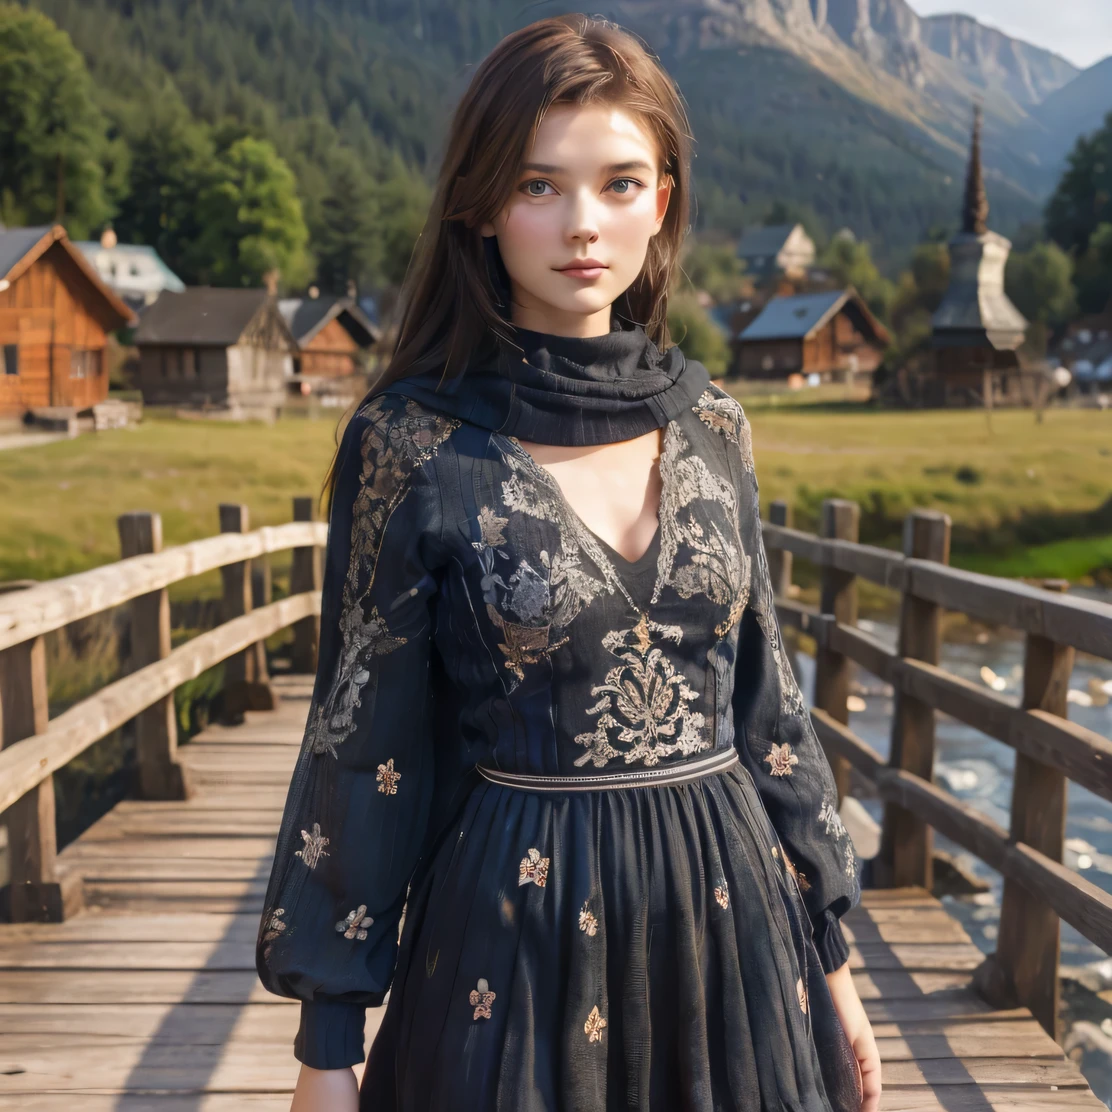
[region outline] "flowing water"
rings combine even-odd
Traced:
[[[1112,958],[1063,922],[1061,963],[1066,974],[1064,1042],[1099,1097],[1112,1107]],[[935,780],[958,798],[1008,828],[1015,754],[1012,749],[946,716],[938,714]],[[1112,804],[1073,782],[1069,784],[1065,864],[1105,891],[1112,893]],[[980,643],[944,643],[941,664],[945,669],[968,680],[988,686],[1017,706],[1021,697],[1024,643],[1021,636],[982,638]],[[946,897],[944,902],[983,951],[994,950],[1000,916],[1001,875],[936,833],[936,846],[956,855],[967,868],[990,883],[990,891],[971,897]],[[1112,662],[1079,656],[1070,679],[1069,719],[1112,739]],[[850,715],[850,728],[883,755],[888,756],[893,699],[890,687],[859,669],[855,688],[859,709]],[[859,622],[862,628],[894,648],[897,631],[893,620]],[[797,653],[800,679],[806,691],[813,691],[814,658]],[[879,821],[883,806],[876,800],[862,800],[866,808]],[[1110,590],[1076,591],[1112,603]]]

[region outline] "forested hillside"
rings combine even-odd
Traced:
[[[120,235],[158,244],[170,263],[194,279],[206,277],[190,259],[186,243],[198,232],[195,202],[207,188],[190,177],[208,157],[226,158],[233,145],[240,181],[264,154],[241,145],[244,139],[266,139],[292,171],[314,255],[326,286],[350,275],[373,281],[390,279],[403,269],[427,194],[447,113],[474,64],[505,31],[563,6],[491,0],[36,0],[29,5],[47,14],[71,37],[91,73],[91,98],[109,121],[111,135],[129,154],[105,180],[104,215],[114,209]],[[678,79],[690,106],[696,140],[697,227],[735,235],[746,223],[760,222],[776,200],[827,235],[846,225],[873,242],[875,257],[889,265],[901,261],[930,228],[953,226],[959,207],[962,156],[845,88],[797,56],[757,44],[742,50],[723,48],[662,55]],[[1037,213],[1034,201],[1002,179],[991,183],[995,227],[1007,233]],[[282,267],[288,277],[298,273],[296,246]]]

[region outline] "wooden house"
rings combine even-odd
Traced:
[[[348,395],[363,391],[366,384],[365,375],[367,352],[381,339],[381,331],[351,298],[317,297],[285,299],[279,302],[279,309],[297,345],[293,358],[293,374],[289,384],[292,391],[299,394]]]
[[[120,244],[113,230],[107,227],[98,241],[78,241],[76,245],[95,268],[104,283],[112,289],[129,305],[138,311],[153,303],[164,290],[182,292],[186,285],[165,263],[154,248],[148,245]]]
[[[284,404],[296,346],[274,298],[266,290],[193,287],[179,293],[165,291],[143,314],[134,339],[139,351],[136,381],[146,404],[200,410],[217,417],[274,419]]]
[[[816,255],[816,245],[801,224],[758,227],[750,229],[742,235],[737,248],[737,255],[744,265],[746,273],[758,281],[774,280],[783,275],[793,278],[801,278],[814,262]]]
[[[103,282],[81,252],[69,241],[63,228],[59,225],[0,229],[0,419],[19,419],[35,410],[81,411],[103,402],[108,395],[107,335],[134,322],[132,310]]]
[[[769,380],[816,374],[824,382],[854,380],[856,376],[871,376],[881,362],[890,341],[888,333],[853,288],[772,298],[736,340],[733,373],[748,379]]]

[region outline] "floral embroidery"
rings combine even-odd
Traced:
[[[733,397],[713,388],[708,388],[700,397],[693,409],[696,414],[707,427],[720,433],[731,443],[735,444],[739,449],[743,467],[750,473],[754,472],[751,429],[741,406]]]
[[[726,909],[729,907],[728,883],[724,878],[714,889],[714,898],[721,908]]]
[[[353,506],[349,564],[342,592],[341,617],[342,646],[327,694],[311,708],[305,737],[314,754],[332,753],[352,734],[354,709],[360,706],[361,693],[371,676],[369,659],[391,652],[407,642],[405,638],[392,637],[376,607],[365,613],[365,601],[374,583],[379,555],[389,519],[408,490],[415,473],[433,456],[461,422],[430,413],[410,399],[401,408],[379,395],[358,412],[369,421],[361,440],[362,469],[360,489]]]
[[[802,1011],[806,1013],[808,1009],[808,995],[802,977],[797,979],[796,989],[798,1002]]]
[[[496,548],[506,544],[506,539],[502,531],[508,523],[508,518],[498,516],[490,506],[483,506],[480,510],[478,516],[478,522],[483,545],[490,548]]]
[[[401,778],[401,774],[394,769],[394,761],[391,757],[383,764],[378,765],[376,779],[379,785],[378,791],[388,795],[397,795],[397,785]]]
[[[652,644],[654,637],[678,644],[683,634],[679,627],[656,624],[642,614],[636,626],[630,631],[612,631],[604,636],[602,645],[622,662],[608,671],[603,684],[592,686],[591,695],[602,697],[586,714],[599,717],[594,731],[576,736],[575,742],[588,750],[573,762],[579,767],[590,761],[598,768],[621,756],[627,765],[639,760],[650,766],[675,752],[688,755],[711,747],[703,714],[691,708],[699,695],[681,672],[677,671],[662,649]]]
[[[272,944],[287,928],[287,924],[282,920],[285,913],[285,908],[276,908],[265,919],[265,925],[262,940],[265,944],[263,951],[264,960],[269,960]]]
[[[579,915],[579,929],[591,937],[596,935],[598,928],[598,921],[596,917],[589,909],[589,901],[585,901]]]
[[[770,765],[769,774],[777,777],[790,776],[792,772],[792,767],[800,762],[797,755],[793,753],[790,744],[786,743],[778,744],[773,743],[769,754],[762,760]]]
[[[301,833],[304,843],[303,847],[295,852],[295,856],[300,857],[310,870],[314,869],[322,856],[330,856],[323,848],[329,844],[329,839],[321,834],[320,824],[316,822],[312,824],[312,832],[302,829]]]
[[[597,1004],[593,1008],[584,1025],[584,1029],[590,1043],[601,1042],[603,1029],[607,1026],[607,1022],[600,1014]]]
[[[847,843],[844,847],[844,857],[845,859],[844,870],[846,877],[855,878],[857,873],[857,860],[855,851],[852,843]]]
[[[777,620],[773,609],[771,580],[764,546],[758,527],[758,536],[756,545],[757,573],[760,588],[754,595],[754,612],[760,628],[771,650],[777,670],[779,679],[781,713],[795,717],[806,717],[806,706],[787,658],[786,652],[782,644]]]
[[[496,998],[496,993],[489,990],[489,984],[485,978],[479,978],[476,989],[470,991],[469,1002],[474,1008],[473,1020],[477,1020],[481,1018],[491,1019],[491,1006]]]
[[[529,626],[508,621],[488,602],[487,607],[488,617],[501,632],[503,640],[498,646],[505,658],[504,667],[512,672],[519,681],[524,680],[524,665],[534,664],[566,643],[568,638],[563,638],[554,643],[550,643],[552,629],[551,625]]]
[[[406,637],[393,637],[375,606],[368,617],[364,617],[361,602],[357,603],[341,612],[340,625],[343,641],[337,675],[322,705],[315,707],[306,733],[313,751],[318,754],[329,753],[337,757],[337,746],[345,740],[352,730],[355,707],[359,707],[362,690],[370,678],[369,660],[373,657],[385,655],[407,643]]]
[[[670,585],[685,599],[701,593],[719,605],[727,607],[727,615],[716,627],[716,635],[722,637],[737,624],[749,600],[752,570],[751,560],[744,551],[738,530],[738,507],[736,490],[726,478],[714,474],[702,458],[690,452],[690,444],[674,424],[668,426],[660,463],[662,483],[660,511],[661,546],[657,580],[651,602],[657,602],[664,587]],[[729,536],[714,519],[704,526],[693,511],[682,512],[699,500],[718,503],[723,509]],[[675,564],[681,545],[693,550],[689,561],[676,569]]]
[[[373,924],[374,919],[366,914],[367,906],[361,903],[357,908],[349,912],[345,918],[335,924],[336,931],[342,933],[346,939],[353,939],[361,941],[367,939],[367,929]]]
[[[530,848],[526,857],[520,861],[518,886],[532,883],[541,888],[546,887],[550,858],[541,858],[540,853],[536,848]]]
[[[818,817],[819,821],[824,824],[825,832],[828,836],[832,835],[840,839],[847,835],[847,830],[834,803],[828,799],[824,799],[821,806]]]

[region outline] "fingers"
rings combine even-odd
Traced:
[[[878,1112],[882,1090],[880,1060],[874,1049],[874,1053],[859,1062],[862,1081],[862,1095],[861,1112]]]

